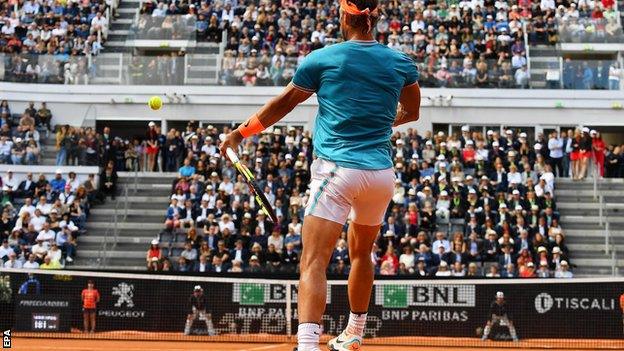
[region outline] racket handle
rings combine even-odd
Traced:
[[[228,147],[226,150],[227,155],[230,160],[234,163],[238,163],[239,161],[239,159],[237,155],[232,149]]]
[[[228,147],[226,150],[226,153],[229,159],[234,163],[240,162],[239,161],[239,159],[237,155],[232,149]],[[222,143],[225,139],[225,134],[221,133],[219,137],[219,138]]]

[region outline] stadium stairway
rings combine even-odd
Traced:
[[[529,47],[530,73],[530,87],[533,89],[542,89],[546,88],[546,74],[549,68],[559,69],[560,63],[561,55],[556,46],[546,45],[532,45]]]
[[[141,0],[121,0],[117,12],[118,16],[113,19],[106,43],[105,44],[105,52],[126,53],[132,51],[133,47],[126,47],[126,41],[130,28],[134,21],[137,12],[141,5]]]
[[[597,194],[604,197],[603,215],[605,219],[600,225],[600,200],[594,199],[593,182],[591,178],[581,181],[573,181],[568,178],[557,178],[555,194],[560,215],[560,223],[563,229],[570,252],[571,263],[577,266],[574,270],[575,276],[602,276],[615,274],[620,275],[622,270],[617,269],[617,267],[624,267],[624,179],[607,179],[599,180],[597,184]],[[609,247],[609,252],[605,252],[606,224],[607,220],[610,234]],[[615,266],[615,272],[611,269]]]
[[[87,234],[79,238],[79,244],[73,268],[83,269],[129,270],[142,271],[146,269],[145,260],[146,252],[152,239],[156,238],[163,228],[164,218],[172,187],[172,181],[178,173],[138,173],[135,192],[135,174],[128,172],[119,172],[119,195],[115,201],[109,201],[92,209],[90,218],[87,224]],[[114,245],[114,229],[115,217],[117,221],[117,240]],[[126,186],[128,190],[127,203],[127,216],[124,221],[126,205],[125,190]],[[104,251],[104,242],[107,247]]]

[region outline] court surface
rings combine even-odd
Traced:
[[[270,344],[248,343],[186,342],[158,341],[103,340],[37,338],[15,337],[12,341],[12,350],[37,351],[112,351],[193,351],[197,350],[214,351],[292,351],[294,345],[289,343],[276,343]],[[488,350],[492,351],[501,350],[512,350],[525,349],[520,345],[509,343],[503,346],[498,343],[484,343],[483,347],[437,347],[415,346],[384,346],[372,345],[363,347],[363,351],[405,351],[409,350],[422,351],[447,351],[454,349],[469,351]],[[572,348],[559,349],[555,347],[548,347],[548,351],[596,350],[592,347],[576,349]],[[624,344],[614,344],[602,349],[620,350],[624,349]]]

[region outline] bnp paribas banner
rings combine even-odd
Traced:
[[[488,319],[489,308],[498,290],[505,293],[510,316],[521,338],[623,338],[623,314],[619,304],[619,297],[624,291],[624,283],[610,281],[597,283],[552,281],[531,283],[505,280],[464,281],[452,280],[429,281],[379,281],[373,288],[365,332],[368,337],[399,336],[452,336],[477,337]],[[296,332],[299,292],[295,284],[288,290],[285,284],[259,284],[248,280],[237,282],[210,282],[206,277],[181,281],[154,279],[92,277],[102,297],[97,310],[98,330],[133,330],[183,332],[186,318],[191,309],[189,299],[196,284],[202,287],[207,300],[207,311],[211,314],[215,329],[220,333],[263,333],[287,335],[288,310],[292,313],[292,331]],[[30,289],[22,289],[30,278],[24,274],[11,274],[11,283],[14,303],[13,326],[20,330],[45,331],[51,332],[83,327],[80,294],[86,285],[87,276],[41,275],[33,277],[39,282]],[[349,311],[346,285],[342,282],[327,288],[326,310],[322,318],[324,333],[337,334],[347,325]],[[205,332],[205,324],[197,321],[195,327],[199,333]],[[494,332],[505,337],[506,327]],[[286,308],[289,300],[292,308]]]

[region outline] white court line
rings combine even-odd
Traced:
[[[288,343],[285,343],[277,345],[272,345],[257,347],[252,348],[248,349],[242,349],[239,351],[254,351],[267,350],[280,347],[286,346],[290,345]]]
[[[75,351],[110,351],[110,346],[90,346],[86,347],[70,346],[37,346],[36,349],[39,350],[52,350]],[[280,347],[286,346],[290,345],[287,342],[282,344],[263,346],[244,349],[238,351],[256,351],[267,350]],[[143,347],[139,348],[135,347],[123,347],[123,351],[142,351],[149,350],[149,347]],[[188,348],[167,348],[167,351],[188,351]],[[227,349],[220,349],[209,349],[212,351],[234,351],[231,348]],[[14,344],[12,348],[16,350],[28,350],[25,348],[21,348],[17,345]]]

